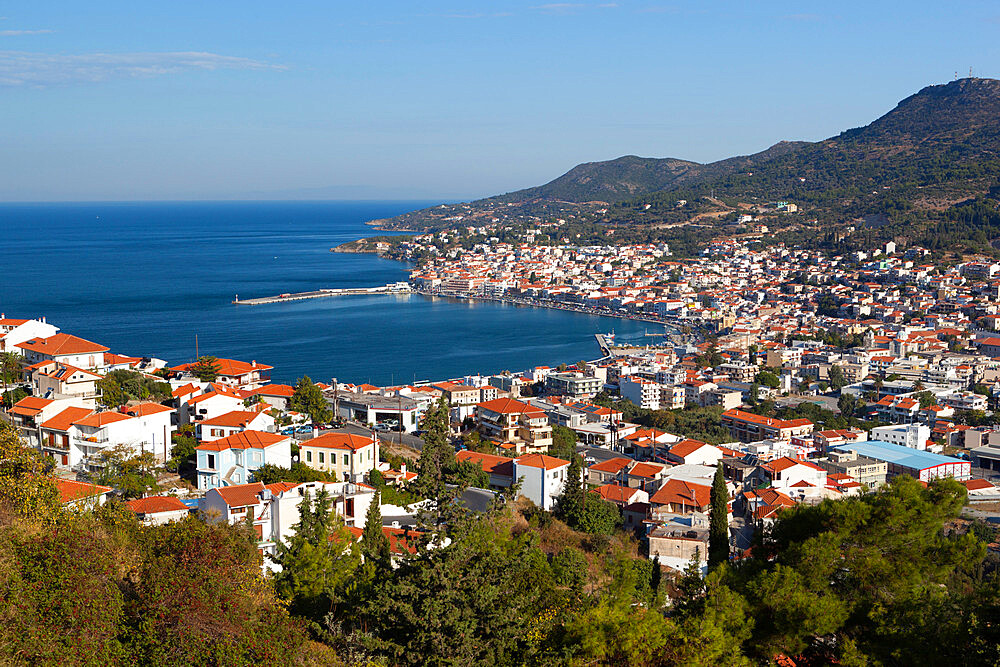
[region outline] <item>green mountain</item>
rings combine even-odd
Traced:
[[[703,182],[708,179],[733,173],[797,151],[810,144],[806,142],[791,142],[783,141],[757,154],[730,158],[706,164],[672,158],[645,158],[634,156],[625,156],[609,161],[586,163],[576,166],[567,173],[544,185],[489,198],[482,201],[511,202],[522,202],[539,199],[555,200],[580,203],[597,201],[602,202],[616,202],[632,197]]]
[[[816,239],[815,227],[885,227],[880,233],[855,237],[859,242],[888,237],[905,242],[933,243],[942,226],[981,247],[1000,234],[1000,220],[989,213],[1000,187],[1000,80],[968,78],[922,89],[873,122],[819,142],[782,142],[760,153],[703,164],[679,159],[626,156],[609,161],[581,164],[547,184],[468,203],[419,211],[378,223],[387,228],[431,228],[494,220],[525,222],[552,217],[652,229],[662,238],[678,237],[677,227],[693,226],[683,232],[695,243],[715,233],[739,233],[729,226],[741,211],[767,215],[767,202],[785,201],[797,204],[798,212],[770,220],[769,227],[783,233]]]

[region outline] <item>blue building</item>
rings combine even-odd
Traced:
[[[971,473],[971,462],[955,458],[880,441],[864,441],[837,445],[831,448],[838,451],[854,451],[860,455],[887,463],[887,475],[889,479],[898,475],[906,474],[924,482],[943,477],[953,477],[958,480],[970,479]]]
[[[252,430],[246,430],[224,438],[200,444],[196,447],[197,465],[197,489],[204,491],[211,489],[235,485],[245,484],[251,481],[253,471],[267,463],[286,468],[291,467],[291,442],[289,437],[278,434]]]

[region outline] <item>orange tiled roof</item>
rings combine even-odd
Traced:
[[[305,442],[300,446],[309,447],[318,447],[332,449],[345,449],[356,451],[373,444],[372,437],[346,433],[329,433],[329,432]]]
[[[527,466],[531,467],[540,468],[547,470],[553,470],[564,466],[568,466],[569,462],[561,459],[538,453],[533,453],[522,456],[516,460],[517,465]]]
[[[20,348],[49,356],[58,356],[105,352],[110,349],[106,347],[69,334],[58,333],[46,338],[34,338],[15,346]]]
[[[59,493],[61,502],[64,504],[77,500],[93,497],[112,491],[111,487],[102,486],[91,483],[86,483],[62,479],[56,479],[54,482]]]
[[[48,420],[41,424],[41,428],[57,431],[67,431],[77,420],[82,419],[93,412],[89,408],[69,407],[52,417]]]
[[[195,449],[214,451],[223,451],[227,449],[242,449],[253,448],[262,449],[288,440],[287,436],[253,430],[246,430],[212,442],[199,444]]]
[[[125,505],[133,512],[137,514],[152,514],[171,511],[190,510],[187,506],[175,496],[152,496],[146,498],[136,499],[126,502]]]

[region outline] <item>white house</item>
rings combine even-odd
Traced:
[[[203,442],[209,442],[227,437],[246,430],[253,430],[267,432],[276,432],[275,419],[264,410],[243,410],[224,413],[224,414],[197,422],[196,431],[198,439]]]
[[[162,525],[174,521],[180,521],[190,514],[191,509],[176,497],[169,496],[154,496],[128,501],[124,505],[136,515],[140,522],[147,526]]]
[[[244,409],[244,402],[242,397],[230,389],[221,385],[209,385],[204,393],[183,395],[178,397],[178,423],[182,424],[195,423],[213,418],[227,413]]]
[[[255,482],[210,489],[199,504],[199,510],[208,521],[223,521],[230,524],[249,523],[258,540],[258,550],[265,556],[264,569],[277,570],[278,566],[266,557],[275,555],[278,542],[287,542],[300,518],[300,505],[305,498],[314,496],[325,488],[331,502],[331,511],[341,518],[348,528],[363,529],[368,509],[374,497],[374,489],[364,484],[311,482],[307,483],[280,482],[268,485]]]
[[[712,466],[716,466],[723,456],[722,450],[718,447],[699,441],[691,439],[686,439],[673,445],[667,453],[668,459],[676,463]]]
[[[51,361],[78,368],[102,372],[105,366],[104,355],[110,349],[104,346],[72,335],[61,333],[57,333],[47,337],[31,338],[15,345],[20,351],[29,365],[45,361]]]
[[[126,412],[140,421],[143,432],[147,434],[154,455],[165,460],[169,457],[169,450],[172,445],[171,436],[175,428],[172,424],[172,416],[175,412],[172,408],[156,403],[142,403],[125,408]]]
[[[555,500],[562,492],[566,479],[569,462],[561,459],[538,453],[524,455],[514,461],[514,478],[521,482],[521,495],[526,497],[544,510],[552,510],[555,505]]]
[[[770,482],[772,488],[787,494],[794,488],[807,486],[823,488],[827,485],[827,471],[811,462],[783,457],[760,466],[758,470],[762,472],[765,480]]]
[[[51,361],[44,361],[32,365],[28,368],[35,395],[47,398],[78,398],[91,408],[97,408],[96,400],[100,394],[96,385],[97,381],[103,377],[99,374],[69,365]]]
[[[931,436],[931,430],[927,425],[918,423],[878,427],[873,428],[870,433],[870,439],[920,450],[926,450],[927,442]]]
[[[0,313],[0,352],[19,351],[15,349],[19,344],[31,339],[41,339],[51,337],[58,332],[59,328],[49,324],[43,318],[39,320],[6,318],[5,314]]]
[[[270,464],[287,468],[291,466],[291,442],[289,437],[277,434],[248,430],[224,438],[200,444],[196,447],[197,463],[197,489],[205,491],[215,488],[246,484],[252,475],[253,471],[265,464]]]

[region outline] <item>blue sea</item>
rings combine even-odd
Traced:
[[[173,364],[192,361],[198,353],[272,364],[272,381],[291,383],[305,374],[315,379],[389,384],[570,363],[599,356],[593,334],[615,330],[620,340],[644,341],[642,323],[555,310],[404,295],[345,296],[257,306],[232,305],[235,295],[245,298],[336,287],[375,286],[408,279],[408,265],[370,255],[331,253],[330,247],[377,232],[363,223],[423,207],[433,202],[207,202],[0,204],[0,310],[10,317],[45,317],[62,331],[100,342],[119,354],[160,357]]]

